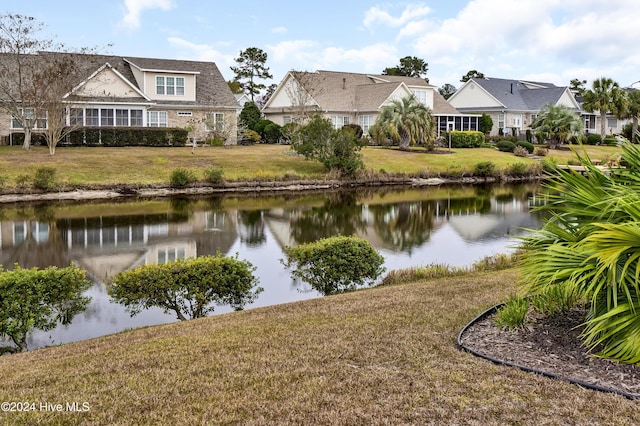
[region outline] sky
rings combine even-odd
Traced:
[[[572,79],[586,80],[589,88],[593,80],[603,77],[611,78],[623,86],[640,87],[640,0],[455,0],[399,1],[329,0],[310,2],[241,0],[237,1],[201,0],[114,0],[83,2],[67,2],[51,0],[0,0],[2,14],[18,14],[35,18],[45,27],[37,37],[53,40],[71,49],[92,48],[106,54],[182,60],[214,61],[227,81],[235,77],[230,68],[241,51],[251,47],[262,49],[268,56],[266,64],[273,78],[265,84],[279,83],[289,70],[307,71],[324,70],[381,74],[385,68],[397,66],[402,57],[414,56],[428,63],[427,79],[438,88],[447,83],[459,88],[461,77],[471,70],[482,72],[486,77],[517,79],[546,82],[566,87]]]

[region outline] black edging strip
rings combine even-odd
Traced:
[[[498,310],[503,304],[499,304],[490,308],[479,315],[466,325],[459,333],[457,339],[457,344],[459,349],[470,353],[475,356],[485,359],[499,365],[515,367],[523,371],[538,374],[550,378],[564,381],[587,388],[603,392],[612,393],[617,394],[629,399],[640,399],[640,394],[634,394],[606,387],[601,386],[586,382],[557,375],[549,372],[528,367],[514,363],[494,358],[476,351],[462,344],[462,336],[472,325],[484,319]]]

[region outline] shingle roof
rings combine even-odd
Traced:
[[[567,87],[559,87],[549,83],[493,78],[472,78],[474,82],[483,88],[500,102],[506,109],[524,111],[536,111],[541,109],[547,104],[555,104],[566,91]]]
[[[369,74],[319,70],[315,72],[291,72],[305,88],[322,109],[328,111],[352,111],[373,112],[378,110],[386,99],[403,83],[410,88],[420,87],[426,89],[435,88],[423,79],[403,76],[392,76],[377,74]],[[434,114],[461,114],[446,101],[438,92],[434,89]]]
[[[161,101],[166,105],[175,105],[237,108],[237,103],[234,96],[215,63],[207,62],[131,57],[125,57],[113,55],[108,55],[50,52],[40,52],[30,57],[37,60],[50,58],[57,55],[72,55],[80,71],[78,84],[90,77],[94,72],[106,63],[116,70],[134,86],[142,91],[131,68],[132,64],[144,70],[153,70],[171,72],[184,72],[196,74],[196,102],[172,101]],[[147,101],[140,97],[139,101]],[[96,98],[87,100],[100,100]]]

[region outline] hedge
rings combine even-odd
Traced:
[[[485,140],[485,137],[483,133],[478,131],[453,131],[450,133],[451,139],[451,148],[474,148],[481,147]]]
[[[82,127],[69,133],[61,145],[74,146],[103,146],[112,147],[135,146],[185,146],[188,138],[188,130],[181,128],[160,128],[138,127]]]

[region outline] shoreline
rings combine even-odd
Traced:
[[[396,178],[368,180],[307,180],[285,181],[255,181],[229,182],[219,185],[195,184],[180,188],[159,185],[141,186],[121,184],[117,185],[94,186],[80,187],[52,192],[29,190],[9,192],[0,192],[0,205],[24,202],[45,201],[68,201],[103,200],[121,198],[135,198],[168,197],[184,195],[208,195],[212,194],[280,192],[298,192],[358,187],[407,186],[412,187],[445,185],[450,184],[467,184],[471,185],[486,183],[530,181],[542,179],[540,176],[528,176],[519,178],[502,176],[486,178],[468,177],[454,179],[432,178]]]

